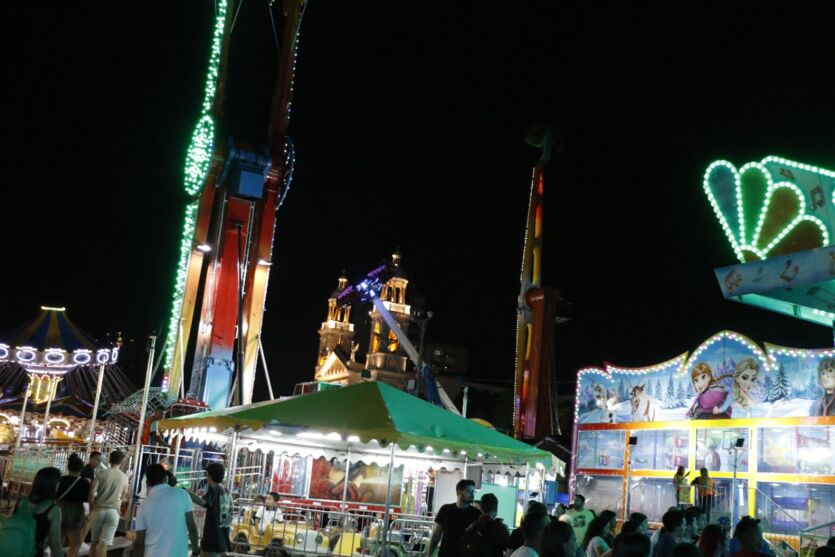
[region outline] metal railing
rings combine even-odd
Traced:
[[[812,557],[818,547],[826,545],[828,539],[835,535],[835,521],[831,521],[826,523],[802,529],[799,534],[799,551],[800,557]]]
[[[755,511],[769,542],[773,545],[780,545],[780,542],[785,542],[796,550],[799,549],[799,543],[800,533],[805,525],[770,497],[759,489],[754,490],[757,498]]]
[[[369,511],[342,511],[337,509],[338,504],[331,508],[298,505],[281,502],[276,507],[239,500],[236,504],[231,532],[232,546],[229,555],[242,556],[255,554],[269,556],[288,555],[326,555],[349,557],[359,554],[377,555],[386,547],[393,556],[408,557],[426,554],[433,524],[431,518],[392,514],[387,536],[387,543],[383,543],[383,521],[380,513]]]

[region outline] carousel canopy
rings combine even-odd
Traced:
[[[395,443],[402,449],[414,447],[422,453],[449,454],[475,462],[495,463],[540,464],[550,468],[555,465],[553,454],[535,448],[464,418],[383,383],[374,381],[281,400],[263,402],[164,420],[160,424],[160,429],[188,433],[192,431],[219,432],[234,430],[245,432],[280,426],[286,430],[295,430],[302,435],[311,430],[321,433],[330,439],[339,436],[341,441],[386,444]]]
[[[33,320],[0,340],[0,362],[11,362],[16,363],[27,369],[49,373],[58,373],[65,372],[77,366],[117,363],[118,355],[118,348],[103,347],[97,344],[95,340],[72,323],[67,316],[65,308],[42,306],[40,314]]]

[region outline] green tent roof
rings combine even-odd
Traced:
[[[183,431],[190,428],[214,428],[219,431],[237,428],[255,430],[271,425],[292,427],[318,431],[327,434],[335,432],[344,437],[357,436],[363,444],[375,440],[384,445],[394,442],[404,450],[413,445],[423,452],[429,447],[438,455],[445,449],[457,456],[464,450],[470,460],[489,462],[542,464],[549,468],[555,463],[553,455],[473,422],[381,382],[374,381],[281,400],[270,401],[165,420],[160,423],[160,429]]]

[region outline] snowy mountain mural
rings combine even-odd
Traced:
[[[722,331],[706,340],[690,354],[686,353],[661,364],[639,368],[621,368],[613,365],[582,370],[578,374],[577,423],[624,423],[638,421],[678,421],[690,419],[729,419],[760,417],[794,417],[826,414],[835,416],[835,349],[804,350],[765,344],[766,351],[743,335],[730,331]]]

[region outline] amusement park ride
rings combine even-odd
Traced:
[[[541,149],[542,153],[533,170],[525,234],[520,281],[521,287],[517,303],[516,358],[514,384],[513,433],[517,438],[541,440],[555,433],[560,434],[557,410],[554,325],[566,319],[557,315],[561,299],[558,291],[551,287],[543,287],[541,283],[542,251],[542,227],[545,168],[554,150],[554,138],[551,130],[544,126],[535,126],[527,135],[526,142]]]
[[[171,316],[164,348],[164,387],[173,399],[185,394],[183,379],[187,368],[192,373],[187,397],[204,401],[213,409],[251,402],[255,371],[261,344],[260,335],[276,225],[276,214],[290,185],[293,162],[293,146],[287,134],[299,29],[306,4],[306,0],[289,0],[281,4],[284,25],[266,146],[258,151],[223,137],[222,115],[229,46],[236,15],[234,0],[219,0],[202,111],[187,154],[185,173],[185,191],[193,198],[187,205]]]

